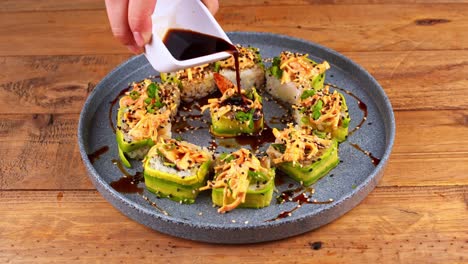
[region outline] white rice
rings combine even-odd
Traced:
[[[255,65],[255,66],[249,69],[245,69],[240,71],[241,85],[242,88],[248,91],[250,91],[252,87],[256,87],[257,91],[264,87],[265,81],[265,73],[263,68],[259,65]],[[236,74],[235,70],[227,69],[222,69],[219,73],[228,79],[234,84],[236,85]]]
[[[175,168],[168,167],[163,164],[158,156],[154,156],[149,159],[150,166],[151,168],[159,171],[164,172],[182,177],[186,177],[194,175],[196,172],[197,167],[196,167],[191,170],[183,170],[185,171],[175,169]]]
[[[296,83],[292,82],[288,82],[283,84],[281,84],[280,80],[270,74],[266,74],[266,85],[265,87],[266,91],[276,98],[287,103],[292,104],[296,104],[297,100],[301,95],[304,89],[297,87]]]
[[[142,147],[130,152],[127,152],[126,154],[129,158],[136,159],[143,159],[146,155],[148,152],[150,148],[150,146],[146,146]]]
[[[194,100],[202,98],[216,91],[215,81],[214,80],[213,74],[214,73],[210,72],[205,74],[203,80],[197,80],[193,81],[183,80],[181,85],[180,92],[181,99],[185,102],[190,102]]]

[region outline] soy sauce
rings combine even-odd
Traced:
[[[109,149],[109,147],[108,146],[104,146],[98,149],[94,152],[90,154],[88,154],[88,157],[90,161],[92,164],[101,157],[101,155],[105,154]]]
[[[163,42],[175,59],[180,60],[187,60],[212,54],[225,51],[233,55],[235,63],[237,88],[240,95],[240,89],[239,58],[239,53],[236,47],[223,39],[213,36],[185,29],[169,29],[163,39]]]

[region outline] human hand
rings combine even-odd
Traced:
[[[143,52],[145,44],[149,43],[151,39],[152,29],[152,25],[151,16],[154,11],[157,0],[105,0],[107,12],[112,31],[114,36],[133,53],[139,53]],[[216,13],[219,7],[218,0],[201,0],[213,15]]]

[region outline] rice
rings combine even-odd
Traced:
[[[146,155],[148,152],[150,148],[150,146],[144,146],[142,147],[137,149],[130,152],[127,152],[126,154],[129,158],[136,159],[143,159]]]
[[[194,100],[202,98],[216,91],[215,81],[212,72],[207,72],[204,76],[204,78],[199,80],[191,80],[193,81],[183,80],[180,89],[181,91],[181,99],[185,102],[190,102]]]
[[[177,175],[181,177],[188,177],[194,175],[199,166],[195,167],[190,170],[178,170],[174,168],[166,166],[161,161],[160,157],[156,156],[152,156],[149,161],[150,165],[151,168],[156,170],[174,175]]]
[[[240,76],[241,80],[240,84],[242,88],[249,91],[253,86],[258,90],[264,87],[265,81],[265,73],[263,67],[259,66],[258,64],[253,67],[248,69],[244,69],[240,70]],[[228,79],[233,83],[236,84],[236,71],[229,69],[222,69],[219,73]]]
[[[287,103],[291,104],[295,104],[302,93],[304,89],[302,87],[298,87],[294,82],[289,82],[282,84],[279,79],[274,76],[270,74],[266,74],[266,91],[276,98]]]

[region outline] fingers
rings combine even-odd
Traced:
[[[152,29],[152,25],[151,16],[154,10],[156,4],[156,0],[129,0],[128,9],[128,20],[129,26],[133,36],[135,43],[141,48],[151,40]]]
[[[219,4],[218,0],[202,0],[202,1],[208,9],[213,15],[217,12],[219,8]]]
[[[132,52],[137,53],[140,51],[134,40],[133,35],[131,31],[129,26],[127,17],[128,11],[128,0],[106,0],[106,7],[108,16],[113,34],[115,38],[116,38],[123,44]]]

